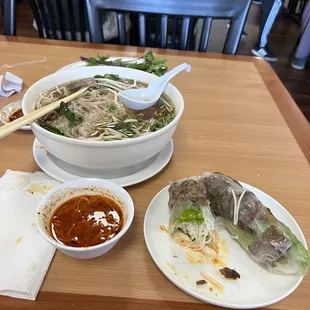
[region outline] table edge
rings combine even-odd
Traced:
[[[3,296],[1,302],[3,309],[21,309],[25,310],[32,309],[46,309],[50,310],[59,309],[93,309],[102,308],[104,303],[104,309],[115,310],[129,310],[144,309],[153,310],[172,309],[185,310],[189,309],[194,310],[203,310],[207,308],[209,310],[217,310],[219,307],[199,301],[195,302],[180,302],[159,300],[134,298],[103,296],[67,293],[47,292],[44,291],[39,293],[37,300],[35,302],[22,299],[14,299],[14,305],[12,308],[12,298]],[[263,310],[274,310],[268,307]]]
[[[277,75],[270,64],[268,62],[261,60],[257,58],[253,58],[252,62],[261,76],[267,88],[278,108],[281,114],[292,133],[299,146],[308,162],[310,165],[310,124],[297,105],[294,100]]]

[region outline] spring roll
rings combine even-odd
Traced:
[[[210,202],[210,206],[211,210],[216,216],[221,217],[226,228],[230,233],[258,264],[270,272],[281,274],[289,274],[304,275],[307,273],[310,262],[309,252],[307,250],[286,225],[279,221],[263,203],[256,197],[254,193],[246,189],[237,181],[223,174],[217,172],[213,173],[207,172],[202,176],[202,182],[204,183],[207,196]]]
[[[217,236],[214,229],[214,217],[210,209],[209,203],[204,185],[201,181],[200,177],[193,177],[174,182],[170,185],[169,192],[169,200],[168,204],[170,211],[169,232],[176,242],[181,245],[189,247],[195,250],[202,250],[206,244],[213,245],[217,242]]]

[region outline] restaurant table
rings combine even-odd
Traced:
[[[259,188],[275,198],[295,217],[307,240],[310,240],[310,165],[310,135],[308,123],[268,63],[254,57],[220,55],[191,52],[153,49],[156,56],[167,60],[170,68],[186,61],[193,67],[189,74],[182,74],[174,78],[172,83],[179,89],[185,99],[185,111],[174,136],[174,151],[172,159],[166,168],[148,181],[127,188],[135,203],[135,217],[132,227],[112,251],[101,257],[90,260],[75,260],[57,251],[36,301],[27,301],[0,296],[0,309],[156,309],[217,309],[217,307],[200,302],[179,289],[161,273],[152,260],[146,248],[143,235],[143,221],[145,212],[152,198],[171,181],[188,176],[202,174],[205,170],[219,171]],[[21,98],[26,90],[35,82],[65,65],[79,60],[80,56],[104,55],[137,57],[143,55],[147,49],[132,47],[56,41],[37,39],[0,37],[0,75],[7,70],[24,79],[23,91],[6,99],[0,98],[0,107]],[[40,170],[34,160],[32,152],[33,132],[18,131],[0,141],[0,175],[8,169],[32,172]],[[310,276],[306,276],[297,290],[283,301],[268,307],[268,309],[310,309]],[[41,59],[47,57],[47,63],[6,69],[2,65]]]

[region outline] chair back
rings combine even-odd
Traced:
[[[14,0],[0,0],[0,4],[3,6],[4,26],[4,35],[11,36],[15,36],[16,34],[16,1]]]
[[[138,46],[154,46],[150,43],[155,41],[155,47],[167,48],[167,43],[170,39],[172,43],[172,48],[177,48],[183,50],[192,48],[192,39],[195,32],[195,26],[198,19],[203,21],[201,29],[198,50],[204,52],[206,51],[212,23],[213,19],[228,19],[231,21],[229,30],[224,44],[223,53],[232,54],[236,53],[241,36],[246,20],[250,6],[252,0],[148,0],[86,0],[91,38],[93,42],[98,43],[104,42],[104,38],[101,23],[100,15],[102,10],[116,12],[117,16],[118,33],[121,44],[126,45],[131,44],[126,34],[125,15],[128,12],[137,17]],[[150,20],[157,20],[155,32],[150,32]]]
[[[29,0],[33,13],[39,35],[42,38],[79,41],[87,41],[88,29],[88,22],[86,9],[84,0]]]

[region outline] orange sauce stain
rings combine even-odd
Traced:
[[[217,266],[219,268],[223,268],[227,266],[228,259],[229,255],[229,250],[224,240],[219,240],[219,244],[216,248],[212,248],[208,246],[207,246],[203,249],[199,251],[195,251],[191,249],[187,249],[186,258],[189,263],[194,264],[203,264],[210,263]]]
[[[160,225],[160,230],[166,232],[167,232],[167,229],[164,225]]]

